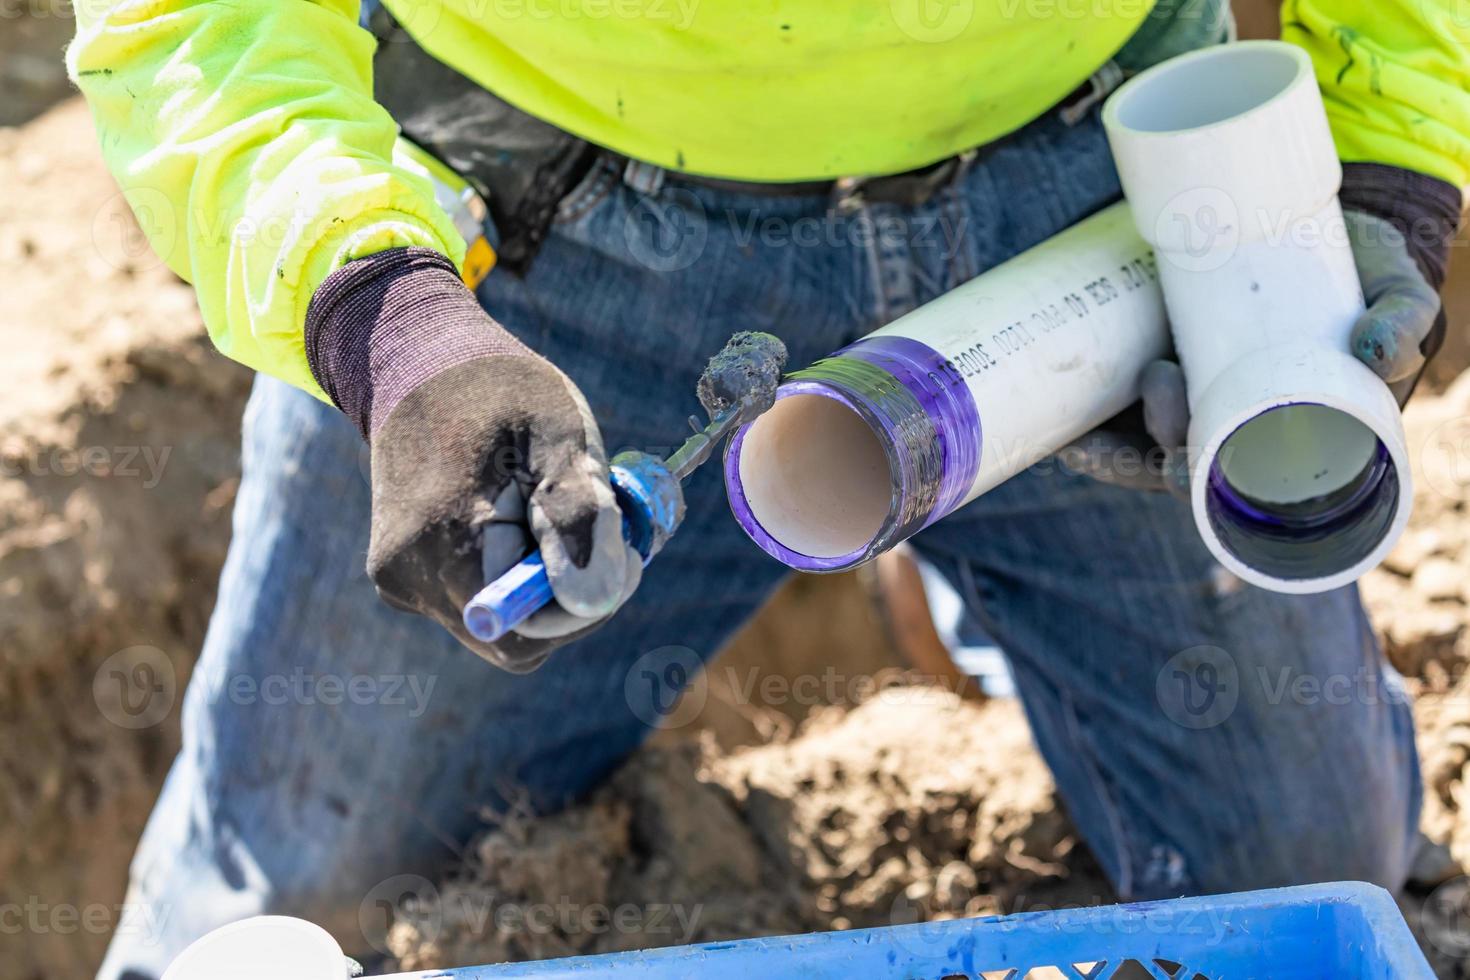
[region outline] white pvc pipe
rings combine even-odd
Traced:
[[[1192,505],[1198,529],[1217,560],[1248,582],[1284,593],[1318,592],[1351,583],[1382,560],[1407,524],[1412,495],[1404,432],[1396,400],[1385,384],[1349,352],[1349,335],[1365,306],[1337,196],[1342,174],[1310,60],[1300,48],[1279,42],[1249,42],[1199,51],[1159,65],[1120,88],[1105,108],[1104,120],[1137,229],[1155,248],[1175,344],[1189,390]]]
[[[761,547],[793,568],[834,572],[869,559],[1093,429],[1137,400],[1141,368],[1167,351],[1167,326],[1150,250],[1136,232],[1125,206],[1117,204],[783,381],[775,408],[736,434],[726,455],[727,487],[736,518]]]

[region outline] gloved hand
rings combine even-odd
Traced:
[[[1350,342],[1353,353],[1393,388],[1402,406],[1427,362],[1426,345],[1443,311],[1439,295],[1410,253],[1403,233],[1389,221],[1361,211],[1349,210],[1344,213],[1355,260],[1368,307],[1353,329]]]
[[[347,264],[318,287],[308,312],[306,337],[309,362],[319,384],[367,437],[371,450],[372,522],[366,570],[383,598],[397,608],[429,616],[488,661],[516,673],[535,669],[557,647],[599,625],[630,597],[641,577],[642,559],[622,538],[622,517],[610,486],[601,435],[582,394],[565,374],[527,348],[485,314],[446,258],[429,249],[395,249]],[[555,601],[493,645],[476,642],[462,625],[461,608],[484,584],[518,562],[535,544],[541,547]]]
[[[1413,172],[1371,164],[1345,164],[1342,197],[1346,225],[1367,306],[1351,333],[1350,349],[1389,385],[1402,405],[1407,401],[1429,357],[1437,351],[1443,338],[1444,316],[1438,292],[1445,279],[1449,245],[1458,228],[1460,193],[1448,184]],[[1073,468],[1103,481],[1138,489],[1167,490],[1187,499],[1189,468],[1187,441],[1189,414],[1184,373],[1177,363],[1164,359],[1147,365],[1140,380],[1143,429],[1155,446],[1139,448],[1140,439],[1110,426],[1093,431],[1063,452],[1063,461]],[[1144,455],[1149,465],[1120,467],[1116,462],[1125,448]]]

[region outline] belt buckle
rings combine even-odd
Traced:
[[[832,192],[832,208],[838,215],[849,215],[863,208],[867,203],[863,195],[864,188],[870,178],[861,176],[847,176],[837,178],[833,181]]]
[[[918,170],[877,177],[845,177],[834,180],[834,196],[839,213],[847,213],[868,203],[888,203],[906,207],[920,207],[930,202],[938,192],[958,180],[978,154],[977,149],[972,148]]]
[[[1124,79],[1124,71],[1115,61],[1109,61],[1088,78],[1088,90],[1073,101],[1069,100],[1064,102],[1059,109],[1059,117],[1064,124],[1070,127],[1080,122],[1093,107],[1104,100],[1119,87]]]

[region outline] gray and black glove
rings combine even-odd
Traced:
[[[333,401],[361,429],[371,448],[372,526],[366,567],[382,598],[397,608],[432,617],[474,652],[505,669],[524,673],[540,665],[554,648],[598,626],[629,598],[641,579],[642,560],[622,538],[622,518],[609,482],[601,435],[582,394],[563,372],[519,342],[486,314],[445,257],[429,249],[404,247],[349,263],[318,287],[307,314],[306,343],[311,371]],[[512,566],[539,544],[556,601],[492,646],[472,639],[461,621],[462,606],[487,582]]]
[[[1419,173],[1377,164],[1345,164],[1341,198],[1349,238],[1368,307],[1351,332],[1351,351],[1387,383],[1402,405],[1408,400],[1429,358],[1437,352],[1444,339],[1445,317],[1439,294],[1447,273],[1450,246],[1458,230],[1462,196],[1452,185]],[[1147,366],[1140,381],[1142,433],[1115,424],[1093,431],[1063,452],[1062,458],[1069,466],[1105,482],[1141,489],[1167,490],[1188,498],[1189,459],[1186,447],[1189,413],[1183,369],[1172,360],[1159,360]],[[1119,468],[1115,462],[1124,446],[1152,461],[1153,465]]]

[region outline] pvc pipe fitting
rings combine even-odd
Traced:
[[[737,521],[763,550],[792,568],[814,572],[842,571],[874,557],[1109,419],[1138,398],[1138,377],[1147,362],[1164,354],[1168,346],[1164,309],[1149,248],[1137,235],[1125,206],[1116,205],[784,380],[773,408],[732,437],[725,456],[726,489]]]
[[[346,980],[359,972],[357,965],[345,956],[335,940],[322,928],[304,920],[282,916],[257,916],[217,928],[189,945],[167,968],[162,980]]]
[[[1248,582],[1283,593],[1315,593],[1349,584],[1383,560],[1407,524],[1413,494],[1400,408],[1384,382],[1348,352],[1350,333],[1365,306],[1338,198],[1341,170],[1310,60],[1300,48],[1280,42],[1247,42],[1206,49],[1158,65],[1124,85],[1105,106],[1104,121],[1136,228],[1155,248],[1173,339],[1190,394],[1190,479],[1194,520],[1208,548],[1224,566]]]

